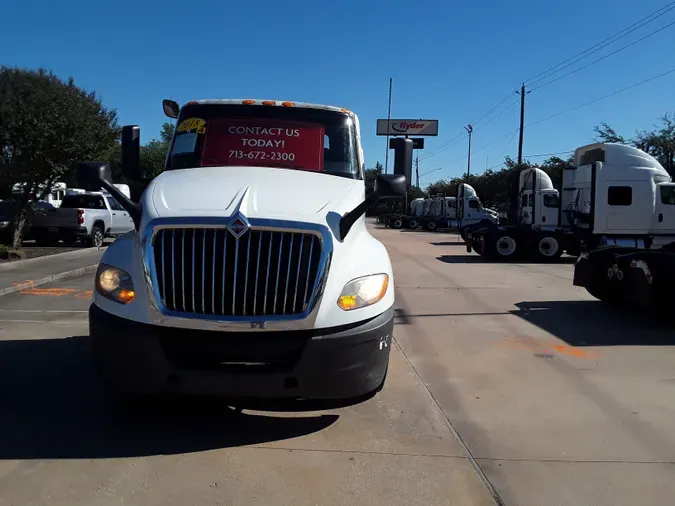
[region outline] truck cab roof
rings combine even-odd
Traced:
[[[274,100],[252,99],[204,99],[187,102],[185,105],[242,105],[275,106],[290,107],[308,109],[316,109],[337,112],[354,115],[349,109],[328,105],[303,102]]]

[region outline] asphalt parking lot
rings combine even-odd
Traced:
[[[237,416],[218,403],[179,403],[136,417],[119,409],[95,376],[87,357],[87,313],[93,281],[91,275],[0,297],[0,503],[17,505],[180,504],[318,504],[485,505],[502,503],[510,505],[668,505],[675,493],[675,432],[674,332],[652,326],[648,321],[608,308],[571,284],[572,266],[569,262],[555,265],[486,264],[467,252],[454,235],[374,229],[373,233],[388,246],[395,272],[398,316],[387,384],[379,395],[359,405],[316,412],[245,412]]]

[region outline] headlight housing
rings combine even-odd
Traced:
[[[125,271],[116,267],[104,264],[101,264],[96,272],[95,284],[97,292],[103,296],[113,301],[123,304],[127,304],[131,302],[135,299],[135,292],[133,282],[130,275]]]
[[[345,285],[338,299],[337,304],[343,310],[348,311],[369,306],[380,301],[386,294],[389,282],[389,276],[383,273],[379,273],[354,279]]]

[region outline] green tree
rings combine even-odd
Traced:
[[[605,122],[600,125],[594,127],[594,131],[596,134],[596,140],[600,140],[601,142],[616,143],[624,143],[626,142],[625,138],[617,134],[615,130]]]
[[[638,148],[655,157],[668,172],[671,176],[675,176],[675,114],[666,113],[659,118],[661,125],[654,125],[652,130],[638,130],[633,139],[626,140],[615,132],[610,126],[605,123],[595,127],[596,136],[596,140],[603,142],[618,142],[631,144]]]
[[[165,162],[170,143],[174,132],[174,126],[170,123],[166,122],[162,125],[158,139],[153,139],[145,145],[141,147],[140,158],[141,170],[146,177],[153,178],[160,174],[164,170]]]
[[[76,162],[88,160],[105,160],[115,145],[120,133],[115,110],[106,108],[94,92],[89,92],[76,86],[72,77],[65,81],[45,69],[32,70],[3,66],[0,70],[0,178],[7,187],[19,182],[26,183],[23,191],[17,198],[17,212],[15,216],[13,246],[19,248],[22,242],[23,228],[34,202],[50,191],[54,182],[70,178]]]

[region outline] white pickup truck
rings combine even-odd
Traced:
[[[134,224],[128,212],[107,192],[86,192],[82,193],[70,193],[65,195],[59,208],[40,209],[36,210],[31,229],[31,234],[39,244],[55,244],[62,239],[66,244],[71,244],[79,239],[84,245],[98,247],[102,246],[105,237],[116,237],[134,229]]]

